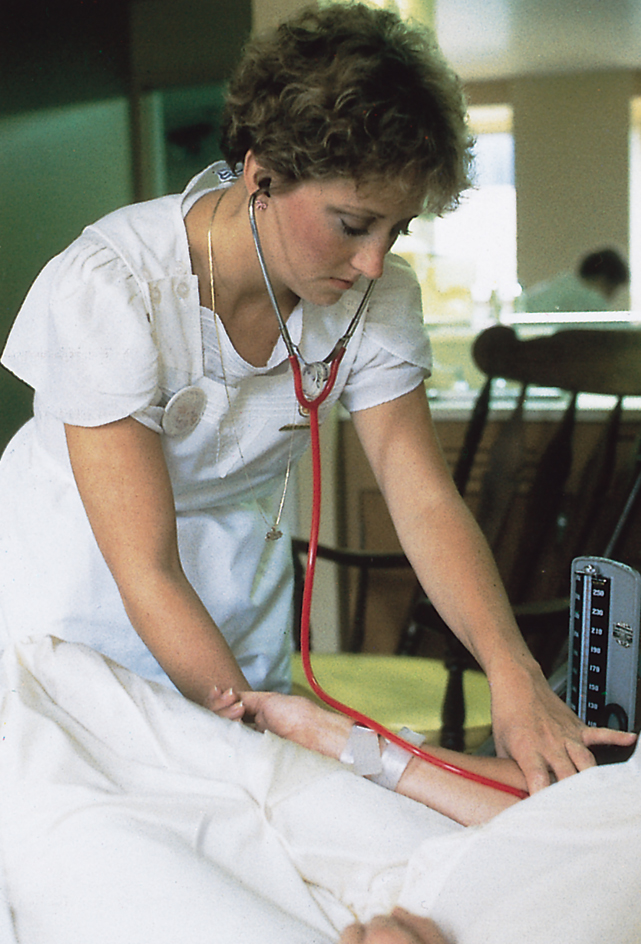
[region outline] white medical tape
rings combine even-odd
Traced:
[[[341,762],[351,766],[356,775],[365,776],[380,773],[383,769],[378,735],[372,729],[355,723],[351,729],[346,745],[340,757]]]
[[[381,755],[381,763],[382,769],[380,774],[368,777],[373,782],[387,789],[394,791],[399,783],[400,779],[413,755],[405,749],[389,741]],[[398,733],[404,740],[418,747],[424,742],[425,737],[405,727]]]

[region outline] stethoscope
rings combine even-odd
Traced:
[[[306,362],[299,349],[292,340],[275,295],[264,257],[256,220],[255,208],[256,200],[265,190],[261,188],[251,195],[249,201],[249,216],[252,234],[261,271],[293,372],[296,397],[302,411],[307,415],[308,411],[316,410],[327,398],[333,389],[338,371],[348,343],[354,334],[368,303],[375,285],[375,280],[371,280],[359,305],[345,332],[325,359],[311,363]],[[308,397],[305,389],[314,391],[315,395]]]
[[[311,663],[310,646],[310,626],[311,604],[319,538],[321,502],[321,458],[318,411],[333,389],[345,350],[365,311],[375,285],[375,280],[370,281],[356,312],[345,332],[325,359],[308,364],[292,340],[280,310],[266,265],[256,221],[255,202],[266,190],[261,187],[249,197],[249,219],[257,256],[265,284],[279,327],[293,374],[295,393],[301,412],[309,418],[312,462],[313,490],[310,535],[302,604],[300,633],[301,659],[306,678],[313,692],[326,704],[419,758],[440,768],[478,783],[521,798],[527,797],[528,793],[512,786],[477,774],[438,758],[405,740],[376,721],[335,699],[324,690],[315,677]],[[305,391],[304,377],[308,383]]]

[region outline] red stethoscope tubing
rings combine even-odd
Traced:
[[[300,635],[301,643],[301,658],[306,678],[313,692],[325,703],[358,723],[370,728],[390,742],[394,743],[421,759],[444,770],[480,784],[522,799],[530,795],[523,790],[470,771],[443,760],[408,742],[369,717],[337,700],[323,690],[316,678],[311,664],[310,647],[310,626],[311,604],[319,537],[321,502],[321,464],[318,409],[332,390],[345,348],[337,351],[331,363],[330,373],[320,394],[314,399],[307,398],[303,391],[301,371],[299,361],[295,355],[290,355],[289,359],[293,373],[296,396],[300,405],[309,415],[311,439],[313,495],[309,547],[302,603]]]

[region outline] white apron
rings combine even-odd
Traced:
[[[169,683],[165,674],[130,625],[117,589],[93,537],[70,469],[63,422],[93,426],[131,415],[160,433],[175,496],[180,554],[187,577],[226,638],[252,687],[286,691],[289,685],[292,607],[291,546],[286,530],[280,542],[265,541],[265,534],[276,515],[288,462],[295,463],[309,443],[309,433],[280,431],[298,417],[290,368],[280,339],[266,367],[254,368],[239,358],[222,328],[203,336],[209,315],[200,311],[197,278],[191,274],[183,217],[185,198],[178,195],[119,210],[86,229],[74,246],[50,262],[32,288],[9,339],[2,362],[35,389],[34,417],[11,441],[0,463],[0,645],[43,633],[85,643],[147,678]],[[409,391],[425,374],[430,352],[422,327],[415,280],[404,264],[391,262],[370,303],[372,339],[363,345],[363,323],[349,344],[332,395],[321,408],[321,421],[341,395],[349,408],[361,409]],[[325,358],[352,318],[366,286],[359,284],[332,307],[300,305],[287,321],[293,338],[308,362]],[[176,427],[171,401],[176,394],[190,387],[205,408],[194,429]],[[186,190],[191,200],[224,182],[228,174],[209,168]],[[220,339],[227,386],[204,369],[208,346]]]

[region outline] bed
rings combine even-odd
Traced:
[[[2,660],[0,767],[0,841],[1,861],[0,940],[9,944],[76,944],[112,940],[124,944],[214,944],[229,939],[242,944],[333,944],[346,924],[388,911],[397,903],[437,921],[450,940],[465,944],[602,944],[637,944],[641,938],[641,781],[638,750],[627,763],[591,769],[511,808],[486,826],[466,829],[434,812],[361,779],[339,764],[276,738],[218,718],[164,688],[141,679],[85,646],[44,637],[8,648]]]

